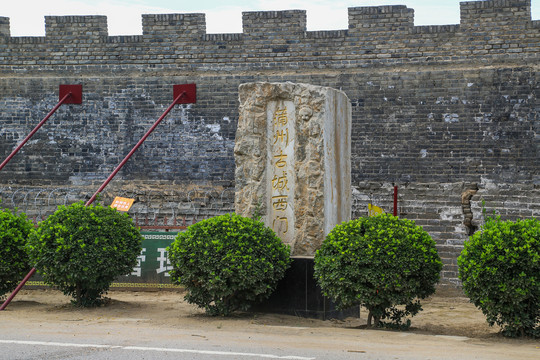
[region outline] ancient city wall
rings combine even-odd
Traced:
[[[23,205],[41,214],[56,190],[68,201],[89,196],[172,101],[172,84],[197,83],[197,104],[177,106],[115,179],[108,192],[128,194],[138,199],[141,213],[154,206],[154,216],[173,218],[184,210],[190,188],[217,195],[198,197],[190,211],[204,217],[234,209],[234,146],[238,112],[238,85],[258,81],[305,83],[342,89],[352,101],[352,167],[353,217],[367,214],[367,203],[374,203],[391,212],[393,184],[399,186],[399,213],[425,227],[436,240],[445,264],[443,275],[447,283],[457,284],[456,260],[464,240],[481,224],[481,203],[508,218],[540,216],[540,128],[538,91],[539,87],[540,21],[530,19],[530,0],[497,0],[462,2],[460,24],[439,26],[414,26],[414,11],[404,6],[360,7],[349,9],[349,29],[333,31],[306,31],[305,11],[244,12],[242,34],[206,34],[204,14],[143,15],[143,35],[108,37],[106,16],[46,16],[46,37],[10,37],[9,18],[0,18],[0,158],[4,158],[58,100],[58,84],[84,84],[84,104],[63,106],[0,174],[0,192],[5,206]],[[217,207],[208,199],[220,199]]]

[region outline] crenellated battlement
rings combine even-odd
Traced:
[[[410,32],[414,25],[414,10],[402,5],[397,6],[362,7],[349,8],[348,12],[349,26],[349,31],[370,32],[375,30],[380,31],[391,31]]]
[[[147,36],[174,35],[198,38],[206,34],[206,25],[205,14],[192,13],[194,14],[168,14],[146,15],[142,15],[143,35]]]
[[[0,17],[0,45],[7,50],[0,58],[0,65],[9,65],[16,62],[28,65],[88,64],[147,64],[149,59],[156,64],[203,63],[240,63],[248,61],[285,62],[316,61],[320,63],[339,60],[339,66],[346,66],[350,63],[375,59],[391,59],[395,61],[417,61],[425,56],[432,60],[453,61],[469,57],[502,54],[536,56],[540,51],[540,38],[538,21],[531,21],[531,0],[491,0],[460,2],[461,19],[459,24],[424,26],[414,26],[414,10],[404,5],[393,6],[355,7],[348,9],[348,29],[327,31],[307,31],[307,11],[301,10],[247,12],[242,13],[243,31],[237,34],[207,34],[205,14],[142,14],[143,35],[108,36],[106,16],[45,16],[46,33],[45,37],[10,37],[9,17]],[[514,35],[519,29],[520,37]]]
[[[356,7],[348,8],[349,30],[355,32],[379,30],[386,31],[405,31],[410,33],[427,32],[432,28],[434,32],[453,31],[454,27],[450,28],[443,26],[421,26],[422,30],[418,31],[414,25],[414,9],[407,8],[404,4],[394,6]],[[471,27],[491,26],[495,23],[503,25],[531,22],[531,0],[489,0],[460,2],[460,26]],[[242,12],[243,31],[244,35],[284,33],[299,33],[306,32],[307,17],[305,10],[288,10],[284,11]],[[173,34],[195,37],[206,35],[206,23],[205,14],[190,13],[186,14],[142,14],[143,35],[152,36],[168,35]],[[96,37],[108,36],[106,16],[92,15],[94,16],[45,16],[46,37],[54,38],[67,36]],[[9,36],[10,32],[8,17],[0,17],[0,36]]]
[[[307,22],[306,11],[302,10],[289,10],[285,11],[248,12],[242,14],[243,31],[244,35],[259,36],[263,37],[267,34],[299,34],[305,32],[307,27]]]
[[[45,33],[47,38],[56,39],[60,38],[67,40],[77,40],[77,38],[100,38],[108,35],[107,18],[106,16],[45,16]]]
[[[491,0],[489,1],[469,1],[460,3],[460,22],[461,26],[470,27],[482,27],[505,26],[529,22],[531,21],[531,0]]]
[[[10,19],[7,17],[0,17],[0,37],[9,37],[10,35]]]

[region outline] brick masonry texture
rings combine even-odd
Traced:
[[[358,7],[349,9],[349,29],[333,31],[306,31],[306,12],[298,11],[243,12],[243,32],[238,34],[207,34],[204,14],[142,15],[143,35],[108,36],[105,16],[47,16],[45,37],[10,37],[9,18],[0,17],[0,158],[5,158],[58,101],[58,84],[83,84],[83,105],[64,105],[0,174],[0,196],[7,197],[21,189],[51,191],[57,187],[70,188],[82,198],[89,196],[172,101],[172,84],[197,83],[197,104],[177,106],[118,175],[111,187],[143,199],[156,192],[152,206],[181,209],[181,202],[166,194],[195,185],[231,194],[235,168],[233,152],[238,114],[238,85],[254,81],[306,83],[342,89],[353,102],[352,159],[353,218],[366,214],[369,201],[391,212],[393,183],[399,186],[399,215],[415,220],[435,238],[444,263],[443,282],[451,286],[458,285],[456,260],[465,239],[481,225],[481,204],[483,199],[488,212],[497,211],[505,218],[540,217],[540,122],[539,115],[540,21],[530,19],[530,0],[463,1],[460,24],[437,26],[414,26],[414,11],[404,6]],[[233,200],[226,196],[232,206],[221,204],[215,213],[233,208]]]

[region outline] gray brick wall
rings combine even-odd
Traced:
[[[41,199],[38,188],[49,194],[57,188],[70,189],[68,199],[87,198],[172,101],[172,84],[197,83],[197,104],[177,106],[113,181],[111,189],[137,197],[142,208],[156,207],[169,217],[181,211],[184,201],[173,193],[198,185],[228,194],[216,209],[204,205],[206,216],[224,211],[234,183],[233,150],[238,112],[238,84],[255,81],[302,82],[345,90],[353,105],[352,150],[352,184],[355,195],[354,216],[364,215],[370,202],[392,211],[392,183],[400,187],[400,215],[417,221],[434,237],[444,260],[443,278],[446,284],[458,285],[456,259],[467,236],[481,225],[481,201],[506,218],[539,216],[539,188],[540,128],[538,92],[539,87],[540,21],[530,19],[530,0],[497,0],[462,2],[460,24],[437,26],[414,26],[413,11],[405,6],[350,7],[348,29],[329,31],[306,31],[306,13],[299,10],[243,13],[243,33],[233,34],[207,34],[204,14],[143,15],[143,35],[108,36],[106,16],[47,16],[45,37],[10,37],[9,18],[0,17],[0,158],[4,158],[58,100],[58,84],[83,84],[84,104],[63,106],[0,174],[0,196],[11,199],[14,193]]]

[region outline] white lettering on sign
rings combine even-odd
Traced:
[[[133,268],[133,272],[130,274],[139,277],[143,276],[142,275],[142,267],[141,269],[142,261],[143,263],[146,259],[146,256],[142,254],[146,251],[146,248],[142,248],[141,254],[137,257],[137,266]]]
[[[170,275],[168,271],[173,269],[173,266],[171,266],[170,261],[167,256],[167,253],[166,248],[157,248],[157,250],[160,254],[160,256],[156,258],[159,263],[160,264],[158,269],[155,271],[159,274],[165,272],[164,276],[169,277]]]

